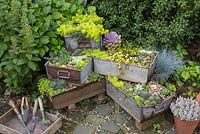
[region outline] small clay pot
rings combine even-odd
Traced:
[[[176,129],[176,134],[193,134],[193,132],[197,126],[199,124],[200,120],[196,120],[190,121],[182,120],[178,118],[174,117],[175,121]]]
[[[200,104],[200,93],[199,93],[196,98],[195,100],[199,102]]]

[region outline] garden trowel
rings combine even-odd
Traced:
[[[32,116],[32,122],[30,132],[32,134],[34,134],[34,130],[36,126],[36,115],[38,104],[38,99],[36,99],[34,103],[34,106]]]
[[[38,101],[40,109],[42,116],[42,122],[41,120],[42,125],[45,125],[49,123],[49,121],[45,119],[45,115],[43,105],[42,99],[39,97],[38,96]]]
[[[28,121],[29,113],[29,106],[27,97],[22,97],[21,106],[21,112],[22,118],[25,124],[27,125]]]

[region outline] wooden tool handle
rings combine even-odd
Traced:
[[[24,104],[25,97],[23,95],[21,102],[21,108],[23,108]]]
[[[14,101],[12,100],[10,100],[8,104],[12,107],[13,111],[17,114],[19,114],[19,112],[16,106]]]
[[[38,104],[38,100],[36,99],[34,103],[33,115],[35,115],[37,110]]]
[[[43,111],[44,110],[42,100],[39,96],[38,98],[39,106],[41,111]]]
[[[25,101],[27,109],[29,108],[28,98],[26,97],[25,96]]]

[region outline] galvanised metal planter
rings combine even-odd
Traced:
[[[123,80],[125,80],[133,82],[147,83],[151,78],[152,74],[153,74],[156,62],[157,52],[156,55],[152,62],[148,68],[139,67],[134,65],[129,65],[121,64],[121,69],[122,70],[118,70],[117,63],[112,61],[104,60],[95,58],[93,59],[94,65],[94,72],[104,75],[110,75],[115,76]],[[121,74],[120,72],[121,71]]]
[[[102,44],[102,38],[100,35],[99,40],[100,41],[96,42],[92,39],[89,39],[81,37],[77,37],[70,35],[66,35],[64,36],[65,44],[65,48],[70,51],[72,51],[79,48],[79,49],[84,48],[101,48]]]
[[[85,82],[87,79],[89,75],[92,71],[93,70],[93,66],[92,59],[90,59],[90,60],[86,66],[81,70],[67,69],[69,68],[61,67],[53,66],[49,64],[49,61],[46,62],[45,65],[46,70],[48,78],[51,79],[59,79],[57,78],[63,79],[68,82],[71,83],[81,84]]]
[[[107,80],[106,83],[106,92],[108,96],[109,96],[119,105],[127,112],[138,122],[142,122],[142,121],[147,119],[160,113],[163,112],[168,109],[173,98],[174,97],[169,97],[165,99],[159,104],[158,104],[151,106],[141,106],[137,105],[137,104],[134,99],[129,96],[126,94],[121,90],[117,88],[111,83]]]

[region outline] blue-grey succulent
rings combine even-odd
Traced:
[[[175,117],[180,118],[182,120],[190,121],[195,120],[196,120],[200,119],[200,106],[198,102],[198,101],[191,99],[193,98],[188,98],[178,97],[176,101],[171,103],[170,107],[171,111]]]

